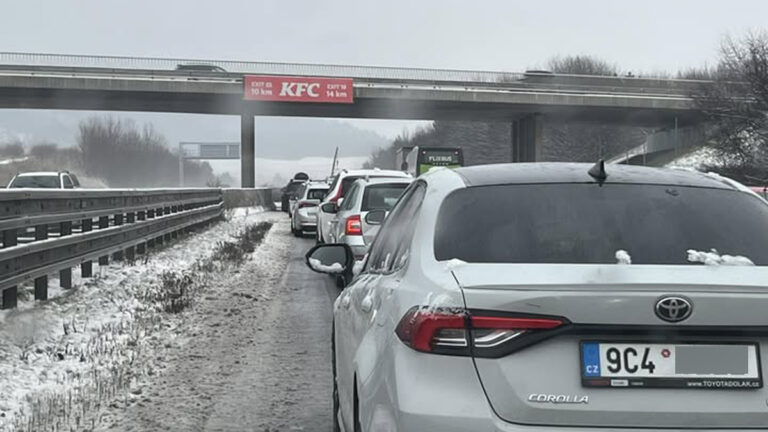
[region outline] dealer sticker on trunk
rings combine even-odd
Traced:
[[[598,387],[627,388],[638,387],[724,389],[753,389],[762,387],[762,381],[758,345],[754,343],[730,344],[686,343],[650,343],[638,342],[620,343],[596,341],[585,341],[581,343],[582,377],[582,384],[587,387]]]

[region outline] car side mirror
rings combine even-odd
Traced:
[[[321,206],[321,210],[325,213],[333,214],[337,213],[338,209],[336,204],[332,202],[328,202],[330,203],[326,203]]]
[[[354,255],[350,247],[345,244],[319,244],[310,249],[305,256],[306,263],[310,269],[316,272],[338,276],[346,281],[350,281],[355,260]]]
[[[386,217],[386,210],[372,210],[366,214],[365,218],[365,222],[370,225],[381,225]]]

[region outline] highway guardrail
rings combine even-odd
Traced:
[[[177,238],[179,234],[221,218],[223,211],[222,190],[213,188],[200,189],[116,189],[94,190],[0,190],[0,229],[2,244],[0,251],[0,287],[3,310],[17,306],[18,284],[34,280],[35,299],[44,300],[48,298],[48,276],[58,271],[60,286],[64,289],[72,288],[72,267],[80,265],[82,278],[92,276],[94,259],[101,265],[107,265],[110,259],[135,259],[136,254],[146,253],[147,248]]]

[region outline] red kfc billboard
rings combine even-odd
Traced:
[[[329,103],[353,103],[353,80],[345,78],[302,77],[280,76],[246,75],[244,79],[244,99],[258,101],[306,102]]]

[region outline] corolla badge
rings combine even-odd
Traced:
[[[586,395],[566,395],[544,394],[538,394],[534,393],[529,395],[528,402],[561,404],[589,404],[589,397]]]

